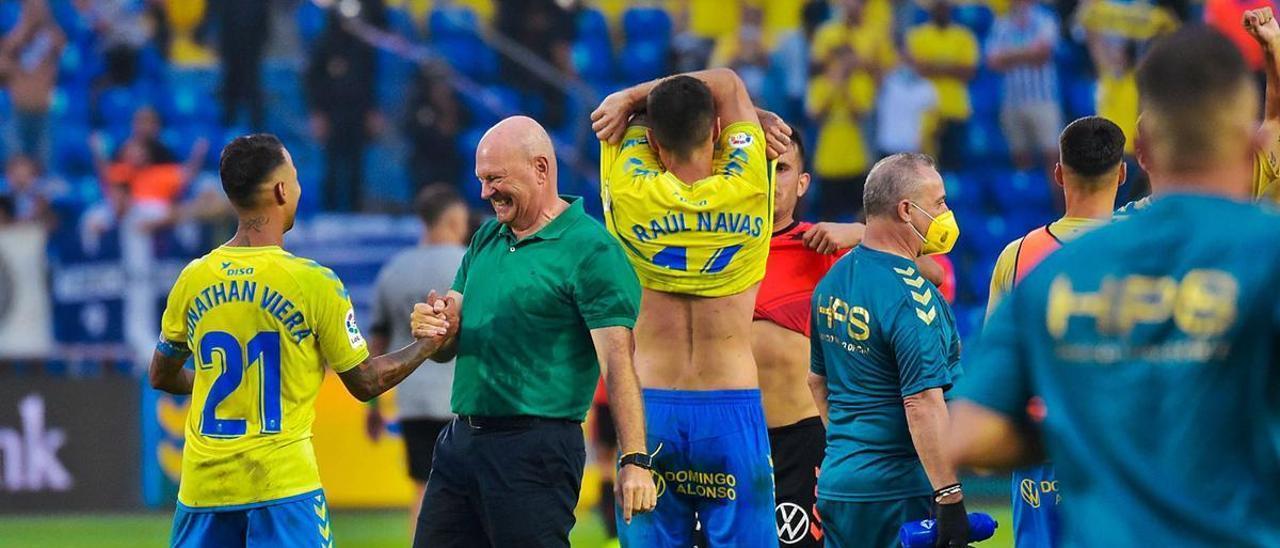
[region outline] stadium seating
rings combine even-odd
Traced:
[[[626,10],[622,16],[622,25],[625,38],[628,42],[647,41],[669,43],[671,38],[672,22],[668,12],[659,8],[637,7]]]

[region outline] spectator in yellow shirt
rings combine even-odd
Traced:
[[[741,24],[737,30],[723,36],[717,41],[711,57],[710,67],[715,68],[725,67],[733,69],[743,81],[753,101],[757,104],[762,104],[766,77],[769,65],[769,57],[764,40],[763,20],[764,11],[758,6],[744,4],[741,9]]]
[[[935,0],[930,7],[930,20],[910,30],[906,39],[906,52],[917,72],[931,81],[937,93],[936,126],[933,132],[933,141],[941,144],[935,148],[942,169],[954,169],[964,161],[960,156],[964,124],[971,116],[972,109],[967,85],[974,76],[980,56],[978,40],[969,29],[953,22],[951,0]]]
[[[823,74],[812,79],[808,92],[806,109],[809,116],[819,128],[813,163],[815,173],[819,179],[819,216],[825,220],[846,220],[858,217],[862,208],[862,194],[869,165],[862,125],[873,106],[870,96],[861,86],[871,85],[867,80],[857,78],[858,58],[847,44],[833,49]]]
[[[1127,40],[1108,39],[1095,35],[1089,39],[1089,50],[1098,74],[1096,93],[1096,111],[1099,116],[1111,120],[1120,127],[1125,137],[1124,158],[1132,173],[1124,201],[1131,201],[1146,195],[1150,192],[1146,176],[1137,165],[1135,147],[1139,110],[1139,98],[1136,80],[1135,62],[1136,44]]]
[[[855,59],[852,78],[857,81],[858,101],[868,104],[874,104],[879,83],[883,75],[897,64],[897,57],[891,37],[892,14],[886,0],[841,0],[842,14],[820,27],[815,34],[811,48],[811,57],[814,73],[823,72],[836,53],[837,48],[846,47],[852,51]]]

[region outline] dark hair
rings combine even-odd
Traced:
[[[419,217],[427,227],[435,226],[441,219],[446,211],[456,205],[464,204],[462,197],[450,185],[443,183],[435,183],[424,187],[417,193],[414,203],[414,207]]]
[[[285,163],[284,148],[280,140],[272,134],[260,133],[238,137],[229,143],[222,151],[220,159],[220,175],[224,192],[235,206],[249,208],[254,206],[254,196],[259,187],[274,170]]]
[[[647,100],[647,116],[654,138],[660,147],[667,149],[678,158],[687,158],[695,148],[709,139],[715,119],[715,104],[709,88],[697,78],[682,75],[669,78],[658,84],[649,94]]]
[[[803,134],[799,129],[789,123],[788,126],[791,131],[790,137],[792,147],[794,147],[798,153],[799,161],[797,166],[794,166],[803,173],[806,160],[805,158],[806,150],[803,139]]]
[[[1250,72],[1239,50],[1229,39],[1216,30],[1199,24],[1189,25],[1156,41],[1141,61],[1136,75],[1143,112],[1156,120],[1158,127],[1152,137],[1169,143],[1174,163],[1186,168],[1203,161],[1220,146],[1216,120],[1225,106],[1231,106],[1238,98],[1243,87],[1251,83]]]
[[[1125,146],[1125,137],[1121,128],[1111,121],[1099,116],[1087,116],[1073,121],[1062,131],[1059,142],[1062,163],[1076,173],[1087,178],[1097,177],[1107,173],[1117,167],[1122,160]]]

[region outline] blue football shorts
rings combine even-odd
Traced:
[[[704,537],[711,546],[760,547],[778,545],[775,517],[773,469],[764,415],[759,390],[684,391],[644,389],[648,449],[657,451],[654,461],[654,473],[659,496],[656,511],[633,517],[630,526],[622,521],[620,507],[617,515],[619,540],[624,547],[687,547],[692,545],[696,521],[700,521]]]
[[[230,507],[206,508],[192,508],[179,504],[175,514],[170,545],[174,547],[191,548],[279,547],[288,546],[333,547],[333,540],[327,503],[322,490],[316,490],[308,493],[275,501]]]

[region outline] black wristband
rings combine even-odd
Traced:
[[[941,504],[942,499],[950,496],[962,493],[962,485],[959,483],[954,483],[934,491],[933,495],[933,499],[936,504]]]

